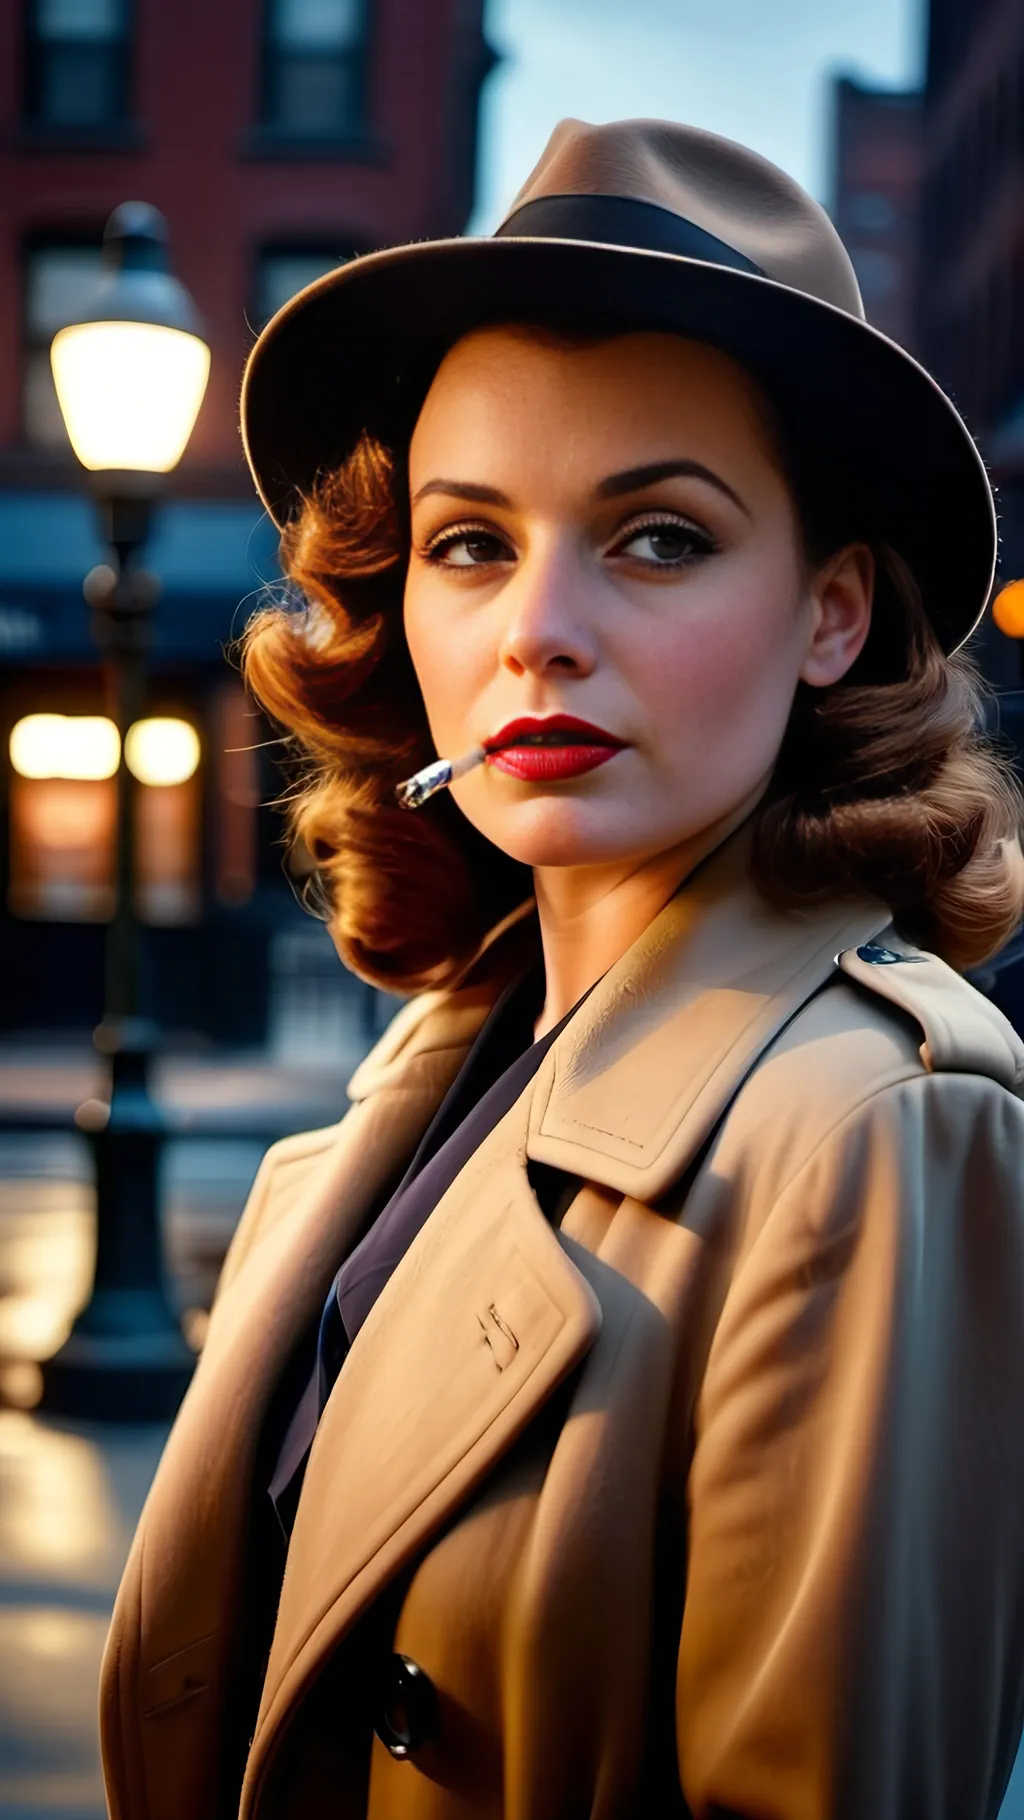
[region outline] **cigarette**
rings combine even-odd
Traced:
[[[475,747],[457,759],[437,759],[397,786],[396,796],[401,807],[412,810],[418,809],[434,795],[483,762],[488,753],[483,745]]]

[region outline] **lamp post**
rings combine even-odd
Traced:
[[[50,351],[55,384],[71,445],[89,476],[113,560],[85,578],[94,637],[104,659],[119,737],[114,903],[106,943],[104,1016],[93,1038],[108,1067],[108,1099],[87,1101],[75,1118],[92,1143],[96,1193],[96,1260],[91,1295],[62,1348],[43,1366],[44,1406],[61,1413],[119,1420],[150,1420],[174,1413],[195,1363],[166,1292],[160,1223],[159,1168],[164,1124],[148,1088],[156,1031],[141,1015],[134,868],[134,783],[126,752],[129,730],[141,717],[156,581],[139,564],[162,478],[185,451],[205,390],[211,358],[190,296],[169,271],[166,223],[149,204],[125,203],[112,214],[104,235],[104,272],[78,320],[56,334]]]

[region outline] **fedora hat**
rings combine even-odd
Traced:
[[[853,265],[825,212],[786,174],[747,148],[683,124],[639,120],[595,126],[569,119],[558,125],[536,167],[493,236],[412,243],[358,257],[299,292],[267,324],[249,356],[241,394],[244,448],[261,497],[277,526],[283,527],[322,474],[341,462],[365,429],[387,439],[410,427],[443,352],[474,326],[516,321],[609,332],[631,328],[669,331],[716,346],[758,376],[781,411],[799,418],[821,445],[841,454],[843,485],[857,511],[858,533],[890,542],[913,572],[937,636],[947,653],[964,641],[985,609],[995,570],[996,524],[991,488],[978,450],[952,403],[919,362],[866,322]]]

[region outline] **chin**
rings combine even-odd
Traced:
[[[557,801],[548,798],[522,804],[509,813],[471,818],[481,833],[507,856],[531,868],[594,866],[623,859],[636,854],[639,832],[642,845],[646,847],[634,816],[609,814],[609,805],[585,804],[564,799]]]

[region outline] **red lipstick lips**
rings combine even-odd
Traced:
[[[558,781],[582,775],[607,762],[623,747],[623,742],[592,724],[571,715],[556,715],[547,717],[521,717],[510,722],[486,743],[487,763],[523,781],[538,782]]]

